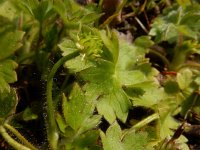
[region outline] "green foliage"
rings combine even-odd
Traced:
[[[18,65],[13,60],[7,59],[5,60],[0,61],[0,89],[1,89],[0,91],[3,92],[5,90],[10,91],[10,88],[9,83],[13,83],[13,82],[17,81],[17,75],[15,71],[15,69],[16,69]]]
[[[24,33],[21,31],[16,31],[12,32],[5,33],[2,35],[0,35],[4,37],[0,39],[2,40],[0,42],[1,47],[0,47],[3,51],[4,49],[4,52],[2,51],[1,50],[0,57],[1,55],[0,59],[3,59],[14,53],[16,50],[22,46],[20,42],[21,39],[22,41],[23,35]]]
[[[58,114],[56,119],[60,130],[65,138],[66,143],[62,143],[61,147],[66,147],[66,150],[70,144],[70,149],[76,148],[77,149],[81,149],[86,148],[89,146],[95,147],[95,143],[97,142],[98,134],[97,129],[96,131],[94,130],[98,125],[100,122],[101,116],[99,115],[93,115],[94,109],[94,103],[95,103],[94,99],[87,99],[89,98],[84,95],[84,93],[78,84],[74,84],[73,88],[68,98],[67,99],[65,95],[63,95],[63,102],[62,108],[64,117],[61,116],[63,115]]]
[[[15,113],[15,110],[17,102],[17,98],[16,91],[14,89],[10,89],[10,92],[8,91],[1,92],[0,97],[0,108],[1,106],[0,114],[0,118],[1,120],[9,116],[10,115]],[[2,122],[1,123],[2,125]]]
[[[76,131],[79,130],[80,134],[82,130],[83,133],[84,132],[88,129],[84,127],[85,125],[93,127],[98,124],[100,118],[98,116],[94,116],[91,118],[90,118],[92,115],[94,110],[94,102],[92,102],[92,99],[87,99],[84,94],[81,90],[79,86],[75,84],[70,95],[69,96],[69,100],[67,100],[64,96],[63,103],[63,112],[66,122],[72,129]],[[96,125],[95,123],[96,121]],[[81,128],[82,126],[82,129]]]
[[[107,150],[117,149],[120,150],[127,150],[132,149],[139,150],[148,149],[150,148],[146,147],[148,139],[147,138],[147,134],[144,132],[131,132],[127,134],[124,135],[120,127],[117,122],[114,122],[107,130],[105,135],[105,133],[101,131],[100,133],[103,144],[104,149]]]
[[[145,60],[144,55],[148,51],[144,49],[154,43],[146,37],[141,37],[141,39],[137,39],[135,46],[132,46],[125,41],[119,43],[115,32],[111,32],[110,37],[106,35],[105,31],[99,32],[100,37],[96,37],[94,42],[91,36],[87,36],[87,39],[80,39],[80,41],[90,40],[90,45],[95,44],[95,48],[82,45],[78,43],[79,47],[73,45],[72,41],[65,41],[59,45],[64,55],[67,50],[73,51],[81,47],[80,50],[83,56],[66,63],[66,67],[72,69],[76,68],[75,73],[79,71],[78,75],[86,82],[86,90],[89,90],[88,93],[91,93],[98,97],[97,108],[98,112],[105,117],[108,122],[111,123],[115,121],[117,116],[121,121],[125,122],[127,117],[128,111],[130,107],[130,103],[126,94],[123,90],[122,86],[132,85],[143,82],[147,82],[149,77],[150,80],[152,80],[154,75],[153,70],[151,72],[151,67],[143,70],[140,67],[143,65],[148,65],[148,60]],[[146,47],[143,47],[140,41],[142,40],[146,43]],[[89,57],[87,53],[92,53],[93,57]],[[106,47],[101,47],[103,43]],[[102,49],[102,52],[97,49]],[[71,44],[66,45],[70,42]],[[87,51],[83,50],[86,49]]]
[[[182,0],[173,1],[171,7],[167,7],[167,2],[147,1],[137,6],[135,1],[125,1],[117,7],[116,13],[105,22],[101,24],[101,2],[84,6],[80,5],[73,0],[9,0],[0,2],[0,129],[0,133],[9,145],[17,149],[37,149],[24,138],[15,128],[20,127],[22,131],[27,129],[26,124],[30,121],[41,123],[45,122],[47,139],[40,149],[89,150],[119,150],[152,150],[179,149],[188,150],[187,139],[182,134],[182,126],[187,120],[191,112],[200,116],[199,104],[200,76],[199,54],[200,6],[196,1]],[[161,4],[165,4],[166,8],[153,20],[146,18],[150,30],[148,35],[138,34],[139,28],[129,31],[136,33],[137,38],[133,42],[129,42],[121,37],[121,32],[115,29],[103,28],[121,12],[122,7],[131,7],[135,16],[131,13],[121,18],[132,16],[145,32],[149,32],[139,19],[142,14],[154,9],[159,9]],[[163,54],[159,50],[153,51],[156,46],[162,48]],[[163,65],[157,63],[157,57],[163,61]],[[177,119],[177,115],[184,119],[184,123]],[[43,91],[47,83],[45,98]],[[44,99],[46,99],[47,104],[42,104]],[[155,54],[156,58],[151,57],[150,54]],[[127,19],[124,23],[130,25]],[[18,104],[20,109],[15,110]],[[151,27],[148,22],[152,22]]]
[[[182,7],[176,5],[171,8],[166,9],[163,13],[162,16],[156,18],[152,26],[152,28],[150,32],[150,35],[156,35],[156,42],[167,41],[172,42],[176,42],[180,35],[185,37],[186,38],[198,39],[198,33],[200,25],[198,24],[200,23],[199,16],[199,5],[190,5],[186,7]]]
[[[164,9],[163,14],[156,18],[153,23],[149,35],[154,36],[155,36],[155,41],[158,43],[162,43],[160,42],[166,41],[177,46],[173,47],[174,51],[170,51],[167,47],[167,51],[169,51],[169,53],[173,53],[173,58],[169,67],[171,71],[172,70],[176,70],[180,69],[187,59],[188,55],[191,54],[198,53],[199,55],[199,34],[200,20],[199,11],[200,9],[199,4],[190,4],[190,1],[185,2],[184,5],[182,1],[178,1],[180,5],[175,5],[170,8]]]

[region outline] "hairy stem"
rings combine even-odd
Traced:
[[[75,51],[75,52],[63,57],[55,64],[50,72],[50,73],[47,80],[47,88],[46,92],[47,98],[47,121],[48,125],[47,128],[47,132],[49,143],[51,147],[52,150],[56,150],[57,148],[57,144],[59,136],[58,135],[56,123],[55,118],[55,111],[53,101],[52,94],[53,78],[55,74],[59,67],[65,63],[67,61],[73,58],[74,58],[79,55],[79,51]]]
[[[21,150],[31,150],[31,149],[19,143],[15,140],[7,133],[6,129],[2,126],[0,126],[0,133],[7,143],[13,147],[14,149]]]
[[[23,143],[28,147],[33,150],[37,150],[37,148],[32,145],[32,144],[28,142],[28,140],[23,137],[17,130],[10,125],[6,123],[5,122],[4,127],[5,127],[9,130]]]

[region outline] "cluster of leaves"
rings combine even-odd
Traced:
[[[199,62],[194,59],[189,61],[189,57],[199,53],[200,9],[199,3],[187,1],[183,3],[177,0],[172,6],[164,10],[162,14],[154,19],[149,34],[139,37],[130,43],[121,37],[119,31],[107,28],[99,29],[98,21],[101,16],[100,6],[93,3],[83,7],[72,0],[10,0],[0,2],[0,107],[0,133],[7,143],[16,149],[38,149],[26,140],[16,129],[19,125],[16,120],[20,118],[22,123],[30,120],[39,119],[33,112],[32,108],[28,107],[21,112],[15,111],[21,96],[16,95],[17,89],[11,84],[18,81],[17,74],[21,75],[25,66],[35,65],[40,75],[39,81],[47,82],[46,93],[47,108],[43,111],[47,114],[46,123],[48,144],[37,146],[45,150],[49,145],[51,150],[64,149],[68,150],[75,149],[102,149],[109,150],[118,149],[122,150],[165,149],[179,149],[188,150],[187,139],[176,131],[182,123],[174,118],[178,115],[188,117],[191,111],[199,116],[199,101],[200,79]],[[165,63],[167,71],[161,72],[153,67],[146,55],[152,52]],[[155,45],[162,47],[163,43],[167,43],[169,47],[164,47],[166,55],[165,56],[152,49]],[[142,9],[155,6],[156,2],[152,1],[142,5]],[[50,71],[48,70],[52,65],[49,60],[58,60]],[[139,108],[144,112],[140,114],[130,113]],[[125,0],[119,8],[126,4],[132,3]],[[57,69],[63,65],[63,71]],[[16,137],[20,140],[15,140],[12,136]],[[23,129],[23,123],[19,126]],[[10,131],[14,135],[9,135]],[[57,80],[53,78],[62,78]],[[73,81],[69,80],[73,77]]]

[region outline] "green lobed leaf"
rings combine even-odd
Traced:
[[[156,37],[155,41],[157,42],[166,41],[172,42],[176,42],[180,35],[180,34],[184,36],[184,37],[188,37],[196,40],[199,38],[198,37],[200,26],[200,9],[199,5],[188,5],[184,7],[179,6],[175,5],[175,6],[168,8],[164,10],[162,15],[161,15],[155,19],[152,25],[152,28],[148,34]]]
[[[116,120],[116,116],[115,111],[112,106],[107,99],[101,99],[103,100],[99,100],[97,106],[96,105],[99,114],[103,115],[106,120],[110,123],[114,122]]]
[[[129,86],[125,86],[124,88],[127,93],[131,99],[133,103],[134,106],[139,106],[152,107],[160,102],[166,96],[164,92],[164,89],[159,87],[159,84],[152,80],[147,80],[147,81],[136,84]]]
[[[63,111],[65,120],[67,124],[68,125],[77,132],[77,131],[82,132],[80,131],[84,132],[84,131],[92,128],[98,124],[100,120],[101,117],[97,116],[92,116],[94,109],[94,102],[90,99],[86,99],[86,98],[83,92],[80,87],[76,84],[75,84],[67,100],[65,96],[63,96]],[[86,124],[87,123],[89,124]]]
[[[64,136],[68,138],[63,139],[63,141],[58,144],[61,145],[57,148],[59,149],[72,150],[72,149],[79,150],[102,150],[102,147],[98,144],[99,140],[99,131],[97,130],[89,130],[81,134],[78,134],[71,129],[69,128],[65,128],[65,132]]]
[[[74,51],[78,50],[78,49],[75,42],[69,39],[65,39],[67,38],[63,39],[63,41],[59,44],[58,45],[58,46],[61,50],[63,52],[62,55],[65,56],[69,54],[74,52]]]
[[[120,126],[116,123],[118,122],[114,122],[107,130],[105,135],[102,130],[101,132],[100,130],[100,134],[102,141],[104,149],[105,150],[111,150],[115,149],[119,150],[123,150],[123,144],[121,142],[121,136],[122,132]]]
[[[0,91],[3,92],[5,90],[9,91],[10,89],[9,83],[13,83],[13,82],[17,81],[17,75],[15,71],[16,67],[17,69],[18,64],[12,60],[7,59],[5,60],[0,61]]]
[[[161,100],[162,100],[164,92],[163,93],[163,89],[155,88],[155,87],[147,90],[146,91],[143,96],[142,96],[138,98],[133,98],[133,105],[136,106],[140,106],[151,107],[155,105]]]
[[[145,132],[130,132],[132,133],[128,133],[124,138],[122,142],[123,142],[123,144],[124,150],[132,150],[130,149],[137,150],[142,150],[146,149],[147,150],[151,148],[147,147],[146,147],[148,140],[147,133]]]
[[[66,130],[67,125],[63,117],[58,113],[56,113],[56,121],[61,132],[65,133],[65,128]]]
[[[97,108],[99,114],[103,115],[110,124],[117,118],[118,118],[125,123],[128,113],[128,111],[131,105],[128,97],[122,88],[122,86],[138,84],[139,83],[154,80],[155,72],[149,64],[147,59],[145,59],[145,53],[148,52],[148,48],[154,43],[147,37],[141,37],[141,39],[137,39],[135,45],[130,44],[122,40],[119,44],[115,33],[109,37],[103,31],[99,33],[105,46],[104,48],[100,43],[98,47],[91,49],[90,53],[94,54],[93,50],[102,48],[103,53],[99,53],[99,57],[87,57],[90,46],[82,52],[86,54],[86,57],[84,58],[79,57],[66,63],[65,66],[76,73],[87,83],[87,87],[86,91],[92,93],[98,97]],[[69,53],[75,49],[75,45],[71,40],[67,40],[59,46],[65,54],[65,52]],[[110,52],[113,59],[107,59],[106,55],[108,56]]]
[[[192,71],[188,69],[185,69],[183,70],[177,74],[177,81],[179,86],[181,90],[187,89],[193,80],[192,75],[193,77]]]
[[[85,60],[83,55],[81,55],[71,60],[68,61],[63,65],[67,68],[72,72],[78,72],[87,68],[91,66],[93,65],[91,64],[89,60],[87,61]],[[62,55],[65,56],[77,50],[78,50],[78,49],[75,42],[69,39],[65,39],[58,45],[62,52],[63,52]]]
[[[148,65],[149,61],[145,58],[145,54],[148,52],[148,48],[154,43],[148,38],[150,37],[142,36],[144,37],[137,38],[134,43],[135,44],[131,44],[125,41],[121,40],[119,44],[119,48],[120,48],[118,60],[116,65],[115,72],[116,75],[118,80],[120,81],[121,85],[131,85],[147,81],[148,79],[148,77],[147,76],[153,71],[151,67],[149,68],[148,68],[143,65]],[[143,69],[143,70],[141,69],[142,67]],[[151,77],[153,76],[152,74]]]
[[[67,61],[64,66],[68,68],[70,71],[75,72],[79,72],[83,70],[92,66],[94,66],[94,62],[93,61],[101,55],[102,51],[102,42],[98,35],[96,35],[92,33],[83,33],[78,36],[74,37],[77,41],[76,41],[69,39],[64,39],[59,45],[59,47],[63,53],[61,54],[64,56],[69,54],[76,50],[79,50],[80,52],[80,56],[79,56],[74,59]],[[96,30],[91,32],[95,32],[96,34]]]
[[[17,97],[16,91],[14,89],[10,89],[10,91],[8,91],[0,92],[0,109],[1,107],[0,112],[0,118],[3,119],[10,115],[14,113],[16,108],[17,102],[18,102]]]
[[[97,108],[100,114],[104,116],[108,121],[109,123],[113,123],[115,116],[113,115],[113,111],[117,117],[124,122],[125,122],[126,118],[128,114],[128,110],[130,106],[130,102],[129,102],[128,98],[124,92],[120,87],[119,83],[114,75],[114,67],[112,63],[107,61],[101,60],[99,60],[97,66],[93,67],[91,67],[80,72],[81,77],[86,81],[88,81],[91,83],[87,85],[94,88],[90,88],[91,92],[95,93],[95,94],[100,96],[99,101],[97,104]],[[107,113],[107,109],[101,107],[107,106],[108,108],[110,104],[111,109],[110,109],[109,113]]]
[[[157,106],[157,111],[159,112],[160,118],[158,121],[158,125],[157,127],[159,128],[157,128],[159,132],[159,138],[162,140],[166,138],[168,136],[172,136],[173,134],[172,128],[173,130],[174,128],[174,130],[178,128],[179,122],[173,118],[172,113],[176,108],[177,106],[176,102],[174,97],[169,97],[168,99],[166,95],[166,98],[162,101],[159,102]]]
[[[116,120],[116,115],[121,121],[125,122],[127,118],[128,112],[128,108],[130,107],[130,103],[128,98],[122,89],[119,89],[115,87],[110,87],[112,88],[109,94],[101,97],[97,104],[97,109],[99,113],[100,114],[104,116],[105,118],[110,124]]]
[[[137,64],[137,60],[138,62],[140,61],[139,59],[144,56],[145,52],[146,51],[139,51],[136,46],[134,46],[124,41],[121,41],[119,47],[120,45],[119,57],[116,66],[116,75],[118,79],[121,83],[122,85],[131,84],[136,84],[137,82],[141,82],[145,80],[145,75],[139,70],[134,70],[134,68]]]
[[[99,132],[96,130],[92,130],[87,132],[86,133],[81,135],[75,139],[75,140],[72,144],[74,149],[79,150],[102,150],[98,144],[97,146],[97,142],[99,137]],[[68,147],[68,145],[65,146]]]
[[[64,144],[67,150],[68,149],[75,149],[79,150],[84,149],[88,149],[89,146],[90,148],[91,149],[99,149],[99,148],[96,143],[99,135],[99,133],[96,129],[99,123],[100,123],[101,117],[100,115],[93,115],[94,111],[95,108],[94,103],[96,99],[89,93],[84,93],[80,86],[78,84],[74,84],[71,92],[68,98],[68,100],[63,94],[63,110],[64,118],[59,114],[57,114],[57,123],[64,136],[68,139]]]
[[[95,11],[88,7],[83,7],[77,3],[77,2],[73,0],[69,0],[65,1],[58,0],[53,3],[53,8],[61,17],[65,24],[69,27],[69,26],[73,28],[74,27],[77,29],[79,29],[77,28],[83,24],[86,25],[86,24],[89,26],[93,25],[96,20],[102,16],[96,12],[98,11]]]
[[[148,149],[146,146],[148,141],[147,136],[148,135],[144,132],[130,132],[124,135],[123,136],[123,132],[117,122],[114,122],[107,130],[105,134],[103,131],[100,131],[100,135],[103,143],[103,146],[104,150],[111,150],[115,149],[120,150],[131,150],[129,149],[136,150],[141,150]]]
[[[97,127],[99,124],[102,117],[101,115],[93,115],[93,116],[89,118],[86,120],[85,121],[83,125],[82,123],[81,129],[80,127],[79,132],[84,132],[92,129]]]
[[[7,32],[2,35],[0,35],[0,60],[4,59],[8,57],[12,54],[23,45],[22,44],[21,42],[24,35],[24,32],[20,31],[14,31],[12,32]]]

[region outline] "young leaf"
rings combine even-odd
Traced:
[[[31,108],[27,107],[24,111],[22,116],[24,121],[28,121],[37,119],[39,117],[37,115],[32,112]]]
[[[63,52],[62,55],[65,56],[69,54],[74,52],[74,51],[78,50],[78,49],[75,42],[69,39],[63,39],[63,41],[59,44],[58,45],[58,46],[61,50]]]
[[[76,37],[77,41],[75,41],[67,39],[63,40],[63,42],[59,44],[59,47],[63,53],[61,54],[64,56],[71,53],[76,50],[79,50],[81,55],[72,60],[69,60],[69,61],[65,63],[65,67],[67,67],[70,71],[75,72],[79,72],[94,65],[93,60],[101,56],[103,44],[100,38],[96,35],[92,33],[82,33],[84,34],[80,34],[80,36]]]
[[[73,59],[68,61],[63,65],[70,70],[72,72],[78,72],[87,68],[91,66],[93,65],[91,64],[89,60],[87,61],[83,58],[85,57],[80,55]],[[63,52],[62,55],[65,56],[77,50],[78,50],[78,49],[75,42],[74,41],[67,39],[65,39],[58,45],[62,52]]]

